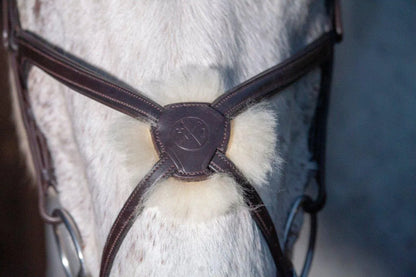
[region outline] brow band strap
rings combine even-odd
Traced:
[[[22,29],[20,25],[16,1],[8,0],[2,0],[2,7],[3,23],[2,36],[3,44],[18,61],[17,67],[21,68],[25,67],[25,73],[33,64],[54,78],[80,93],[109,107],[133,117],[156,123],[160,114],[163,110],[163,107],[143,95],[143,93],[129,87],[109,74],[56,47],[31,32]],[[24,80],[28,76],[23,76]]]
[[[264,237],[266,241],[276,266],[277,274],[278,277],[293,277],[294,271],[291,261],[287,257],[283,255],[280,245],[279,240],[274,224],[268,211],[260,196],[252,185],[247,180],[241,172],[237,168],[232,161],[227,158],[226,155],[219,151],[217,151],[210,164],[210,168],[214,171],[220,173],[226,173],[231,175],[241,187],[243,191],[245,201],[250,210],[251,215]]]
[[[103,104],[133,117],[156,122],[163,108],[151,100],[142,95],[137,91],[132,91],[106,79],[102,74],[97,74],[78,63],[73,59],[69,59],[64,55],[55,49],[42,42],[33,34],[29,32],[21,32],[16,39],[20,54],[23,60],[35,65],[59,81],[78,92]]]
[[[257,102],[264,98],[278,93],[296,81],[310,71],[326,61],[330,58],[330,53],[335,41],[335,33],[333,31],[323,34],[323,35],[294,55],[275,66],[261,73],[233,88],[219,97],[213,102],[212,107],[228,117],[234,117],[253,103]]]

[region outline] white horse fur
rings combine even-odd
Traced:
[[[195,1],[141,1],[21,0],[19,6],[22,25],[71,53],[101,68],[132,86],[142,91],[150,98],[163,105],[189,101],[210,102],[230,88],[285,59],[322,33],[328,25],[323,0],[228,1],[224,0]],[[148,123],[135,120],[71,91],[38,69],[32,69],[29,78],[30,96],[37,122],[46,136],[54,161],[61,203],[74,217],[81,231],[88,270],[92,276],[98,276],[101,253],[110,227],[129,194],[158,158],[151,140]],[[267,247],[246,208],[239,188],[229,176],[218,174],[203,182],[187,183],[171,178],[157,185],[146,196],[145,208],[126,237],[116,258],[111,276],[274,276],[275,269]],[[262,103],[250,108],[232,121],[232,132],[227,154],[255,186],[269,209],[281,238],[290,202],[304,190],[307,169],[311,166],[308,162],[307,136],[319,85],[319,73],[314,71],[280,95],[272,98],[269,104]]]

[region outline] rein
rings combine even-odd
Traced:
[[[32,66],[36,66],[73,90],[120,112],[137,119],[152,123],[151,132],[154,144],[159,156],[159,160],[135,188],[120,211],[108,235],[102,255],[100,277],[106,277],[110,275],[113,262],[124,238],[137,217],[143,209],[143,195],[154,185],[164,179],[171,177],[186,181],[201,181],[216,173],[223,173],[231,175],[245,192],[244,198],[252,217],[265,239],[276,266],[278,276],[297,276],[285,247],[294,217],[300,208],[311,215],[311,230],[308,250],[301,276],[308,274],[312,260],[317,228],[317,212],[323,208],[326,198],[324,177],[326,124],[332,68],[334,44],[342,40],[342,29],[338,1],[326,1],[329,15],[332,21],[332,28],[290,58],[227,91],[211,103],[187,102],[161,106],[145,96],[140,92],[124,85],[108,75],[57,47],[53,46],[38,36],[21,28],[16,3],[12,0],[2,0],[3,30],[2,34],[4,46],[8,49],[11,66],[15,78],[19,105],[27,135],[35,169],[38,189],[40,214],[46,223],[57,225],[63,223],[69,231],[74,231],[71,237],[77,251],[81,253],[76,225],[65,210],[59,209],[49,214],[46,207],[46,200],[49,194],[49,189],[56,187],[52,157],[47,146],[46,139],[36,124],[30,103],[27,81],[29,71]],[[268,211],[255,189],[229,158],[225,155],[230,133],[230,121],[241,112],[256,103],[278,93],[318,66],[321,70],[321,83],[319,97],[309,138],[309,148],[313,155],[312,160],[319,166],[309,177],[315,179],[319,191],[314,199],[308,195],[302,195],[294,202],[286,224],[284,240],[280,241]],[[83,267],[79,276],[86,274]],[[194,139],[184,139],[190,136]]]

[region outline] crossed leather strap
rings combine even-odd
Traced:
[[[3,0],[3,42],[9,50],[11,64],[16,79],[18,98],[37,174],[37,182],[39,186],[40,210],[42,217],[49,223],[59,223],[59,218],[48,215],[44,203],[48,188],[55,185],[52,160],[44,136],[37,126],[31,110],[26,81],[30,66],[34,65],[74,90],[107,106],[137,119],[152,122],[151,134],[160,159],[134,189],[119,213],[109,233],[102,255],[100,277],[109,276],[113,262],[123,240],[137,217],[143,209],[143,195],[155,184],[171,176],[186,181],[200,181],[216,173],[223,173],[231,175],[241,187],[244,192],[244,198],[253,218],[264,237],[276,265],[278,276],[295,276],[291,262],[282,252],[273,222],[264,204],[255,189],[227,156],[226,152],[230,131],[230,121],[249,106],[278,93],[318,66],[322,67],[321,94],[325,94],[322,99],[327,103],[334,42],[341,39],[338,5],[328,5],[334,21],[334,29],[327,32],[290,58],[224,93],[212,103],[177,103],[162,107],[139,92],[125,85],[98,69],[81,61],[60,49],[51,45],[31,32],[21,30],[15,1]],[[308,208],[319,210],[325,201],[325,193],[320,193],[321,199]],[[325,123],[326,112],[323,112],[320,124]],[[322,162],[323,156],[320,152],[318,163]],[[323,184],[323,172],[318,179]]]

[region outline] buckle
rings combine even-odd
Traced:
[[[8,31],[9,25],[9,15],[8,2],[7,0],[3,0],[2,3],[2,18],[3,22],[2,36],[2,42],[5,49],[8,49],[9,45],[9,34],[8,36],[9,30]]]
[[[3,23],[2,21],[3,26],[2,33],[2,43],[5,49],[9,51],[14,51],[14,52],[18,50],[18,46],[15,41],[16,34],[19,27],[18,25],[14,24],[13,18],[10,17],[14,15],[12,8],[13,10],[13,5],[7,0],[3,0],[2,3],[2,15]],[[17,21],[15,22],[18,22],[18,18]]]
[[[4,27],[3,26],[2,35],[2,42],[5,49],[8,49],[9,47],[9,38],[7,29]]]
[[[335,0],[334,6],[333,17],[333,23],[335,30],[335,38],[336,42],[341,42],[343,38],[343,27],[341,13],[341,7],[340,0]]]

